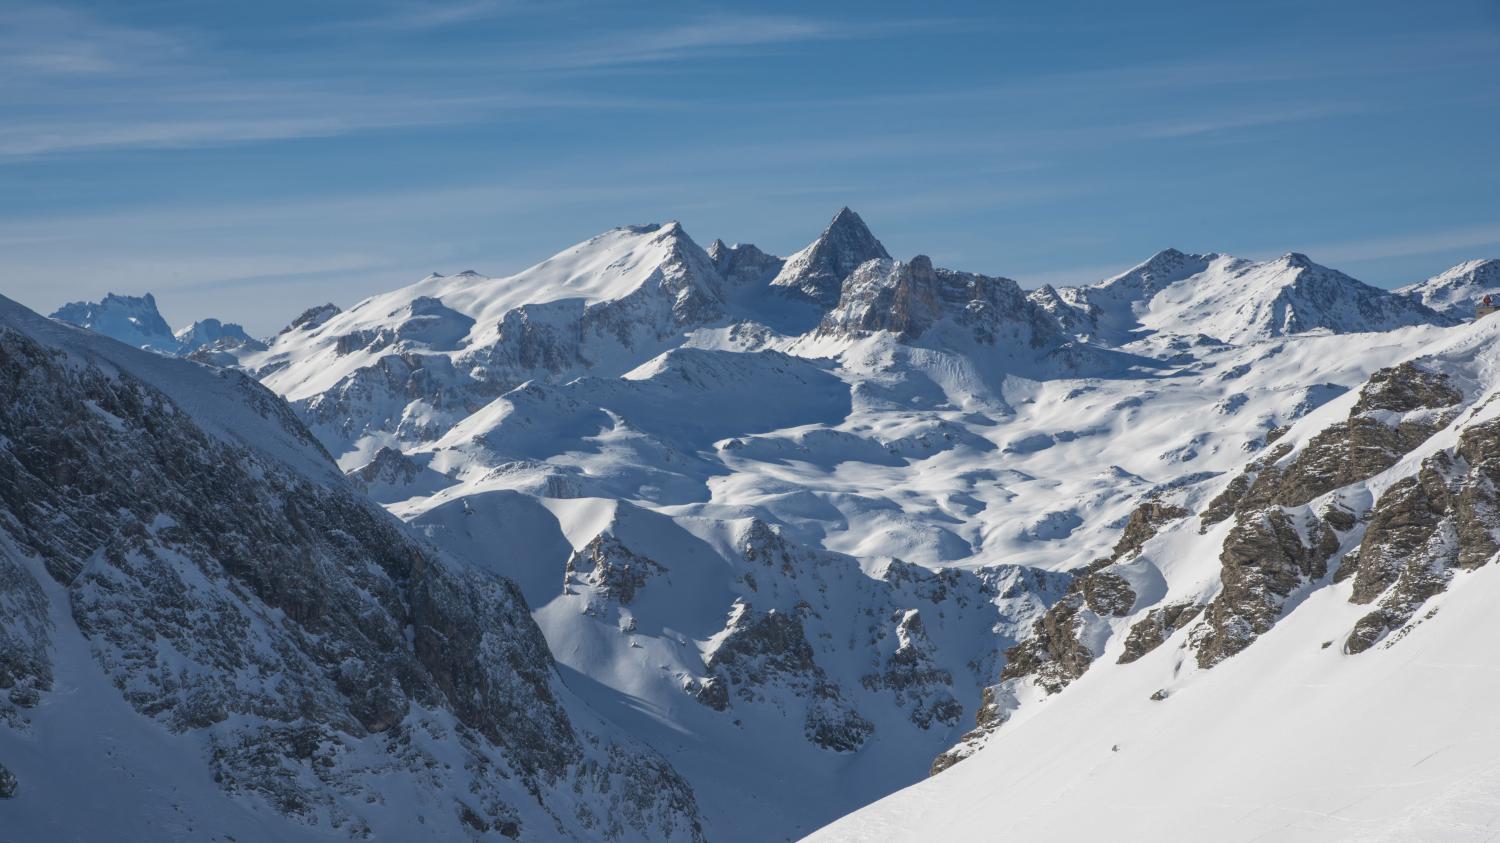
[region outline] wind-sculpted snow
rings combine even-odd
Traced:
[[[637,743],[598,734],[603,725],[568,693],[519,591],[509,581],[454,563],[411,539],[400,524],[354,492],[280,400],[240,376],[148,354],[40,319],[0,299],[0,524],[0,599],[7,608],[0,659],[0,756],[17,781],[4,825],[21,839],[156,839],[184,828],[194,836],[248,839],[361,838],[375,833],[463,839],[468,828],[520,839],[701,839],[691,788],[658,756]],[[92,811],[66,803],[83,786]],[[154,772],[157,757],[176,759],[165,772]],[[73,745],[65,733],[87,735],[92,744]]]

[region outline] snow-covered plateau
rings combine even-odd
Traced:
[[[1024,290],[1011,279],[937,267],[925,255],[896,259],[847,207],[805,249],[785,258],[715,239],[705,250],[676,223],[615,228],[510,277],[439,273],[344,308],[316,302],[269,339],[209,318],[172,333],[149,295],[67,305],[50,321],[0,298],[0,835],[9,840],[1027,840],[1491,840],[1500,836],[1500,664],[1489,652],[1500,618],[1500,318],[1474,319],[1475,305],[1500,284],[1496,261],[1473,261],[1394,292],[1370,286],[1295,252],[1267,261],[1168,250],[1095,285]]]

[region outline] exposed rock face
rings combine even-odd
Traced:
[[[1206,626],[1198,628],[1193,643],[1199,665],[1207,668],[1239,652],[1274,625],[1288,596],[1301,585],[1326,575],[1328,558],[1339,548],[1338,534],[1309,513],[1300,524],[1279,507],[1240,514],[1220,551],[1222,592],[1207,605],[1204,615]]]
[[[1153,650],[1179,629],[1183,628],[1202,612],[1204,606],[1190,601],[1184,601],[1164,605],[1151,609],[1146,617],[1132,626],[1126,638],[1123,651],[1117,663],[1125,664],[1135,661]]]
[[[1279,470],[1274,465],[1293,450],[1291,445],[1283,443],[1274,448],[1271,452],[1249,464],[1243,472],[1232,479],[1221,492],[1212,499],[1200,515],[1200,533],[1234,515],[1237,509],[1267,503],[1263,496],[1267,490],[1274,488],[1274,477],[1279,477]],[[1252,486],[1258,490],[1258,497],[1246,504]],[[1259,482],[1261,474],[1270,474],[1272,478],[1264,483]]]
[[[0,722],[24,725],[24,708],[51,691],[46,598],[30,571],[6,549],[9,541],[68,591],[66,608],[102,668],[134,710],[173,731],[199,735],[222,789],[262,800],[296,822],[326,824],[351,835],[366,833],[359,805],[392,789],[467,795],[476,822],[536,838],[700,837],[690,789],[644,746],[620,746],[581,730],[563,706],[552,658],[519,593],[509,581],[450,564],[412,541],[393,518],[351,491],[316,442],[279,400],[240,374],[169,361],[176,396],[200,384],[221,428],[205,428],[173,398],[130,372],[141,355],[112,345],[107,363],[91,359],[87,344],[56,351],[14,328],[0,328],[0,503],[0,641],[0,683],[11,689]],[[438,762],[434,751],[463,765]]]
[[[412,483],[418,476],[422,469],[415,461],[397,449],[386,447],[381,447],[370,462],[355,471],[350,472],[350,476],[368,484],[380,483],[394,485],[402,485]]]
[[[1112,548],[1111,561],[1121,561],[1136,555],[1145,543],[1159,532],[1162,527],[1169,523],[1189,516],[1190,512],[1183,507],[1156,500],[1147,500],[1133,510],[1123,530],[1121,537]]]
[[[1002,725],[1009,715],[1009,709],[1000,702],[999,696],[1002,692],[1001,686],[989,686],[982,690],[981,703],[976,713],[975,727],[963,735],[955,746],[936,757],[929,771],[929,775],[935,775],[967,758],[975,752],[986,738]]]
[[[175,337],[179,345],[178,353],[186,355],[201,349],[212,346],[222,350],[243,347],[259,350],[265,350],[265,344],[249,336],[241,325],[234,323],[224,323],[217,319],[207,318],[196,322],[176,333]]]
[[[1345,643],[1345,652],[1361,653],[1410,621],[1425,602],[1448,587],[1454,569],[1470,570],[1489,562],[1500,549],[1495,530],[1500,509],[1500,422],[1492,421],[1465,428],[1453,453],[1441,450],[1425,460],[1419,472],[1390,486],[1377,502],[1358,551],[1346,563],[1354,567],[1351,603],[1364,604],[1380,601],[1376,608],[1358,621]]]
[[[1096,321],[1098,317],[1097,309],[1092,309],[1088,303],[1075,296],[1076,290],[1070,289],[1065,293],[1049,284],[1045,284],[1027,293],[1028,300],[1048,314],[1064,333],[1071,336],[1088,337],[1097,329]]]
[[[638,591],[647,584],[648,579],[665,571],[660,564],[627,548],[612,535],[601,534],[570,556],[566,566],[565,575],[570,583],[593,588],[603,599],[621,605],[628,605],[633,601]]]
[[[809,741],[830,751],[847,752],[857,750],[874,730],[873,725],[845,702],[841,688],[829,681],[823,669],[815,662],[812,648],[805,635],[801,621],[793,615],[775,610],[761,613],[742,603],[737,605],[724,637],[707,661],[708,669],[715,671],[734,687],[736,695],[747,701],[763,701],[766,687],[782,685],[811,700],[804,723],[804,734]]]
[[[1052,607],[1034,627],[1030,638],[1005,652],[1006,664],[1001,673],[1001,681],[1030,678],[1036,686],[1050,694],[1059,692],[1088,669],[1095,655],[1080,639],[1080,632],[1086,618],[1081,614],[1085,608],[1081,577],[1075,590]]]
[[[1454,465],[1444,452],[1426,461],[1417,475],[1402,479],[1387,489],[1377,504],[1357,553],[1358,564],[1354,568],[1354,581],[1351,603],[1370,604],[1391,586],[1414,556],[1427,544],[1453,507],[1453,491],[1450,486]]]
[[[818,330],[820,334],[855,336],[886,330],[908,341],[917,339],[945,318],[972,333],[975,341],[991,346],[1002,340],[1033,349],[1063,341],[1054,323],[1041,308],[1030,302],[1013,281],[936,268],[926,256],[918,256],[906,263],[888,260],[867,261],[852,272],[842,284],[836,307],[827,314]]]
[[[769,283],[781,269],[784,263],[781,258],[767,254],[752,244],[730,246],[717,239],[706,250],[717,272],[730,287],[753,287]]]
[[[869,261],[878,259],[889,260],[890,256],[857,214],[846,207],[840,210],[817,240],[801,251],[789,257],[771,284],[825,308],[832,308],[838,303],[843,282],[856,268]]]
[[[870,690],[887,689],[893,692],[898,705],[906,707],[909,697],[913,706],[909,715],[913,723],[923,729],[930,728],[934,721],[951,726],[963,714],[963,708],[949,692],[953,682],[951,673],[937,664],[933,657],[933,647],[927,638],[919,610],[912,609],[901,613],[896,630],[898,646],[886,659],[881,672],[863,676],[861,683]]]
[[[1063,598],[1052,604],[1033,625],[1029,637],[1007,650],[999,684],[985,688],[976,717],[976,727],[961,738],[960,743],[934,760],[933,775],[976,752],[985,737],[1005,722],[1014,706],[1019,687],[1028,682],[1047,694],[1058,693],[1086,672],[1098,655],[1088,643],[1090,631],[1099,627],[1106,618],[1129,616],[1139,598],[1125,577],[1110,569],[1118,563],[1129,561],[1163,527],[1190,514],[1185,508],[1152,498],[1141,503],[1132,512],[1110,556],[1100,558],[1075,574]],[[1184,624],[1192,615],[1171,612],[1172,623]],[[1136,626],[1142,629],[1136,648],[1144,647],[1147,636],[1143,622]],[[1165,626],[1164,609],[1155,609],[1152,614]]]
[[[1345,421],[1331,425],[1312,437],[1292,461],[1284,466],[1278,464],[1292,449],[1284,442],[1249,467],[1214,499],[1201,516],[1205,526],[1219,522],[1233,512],[1245,513],[1270,505],[1290,507],[1302,506],[1325,493],[1375,475],[1389,467],[1451,421],[1462,396],[1445,375],[1408,363],[1374,372]]]
[[[343,311],[331,302],[327,304],[310,308],[294,319],[280,333],[284,334],[296,330],[310,331],[322,325],[329,319]]]
[[[1318,432],[1286,466],[1278,464],[1290,450],[1285,444],[1252,465],[1210,504],[1203,516],[1205,527],[1233,512],[1237,519],[1222,548],[1222,592],[1206,607],[1205,626],[1195,630],[1193,642],[1200,666],[1209,667],[1241,651],[1278,620],[1283,603],[1297,589],[1326,575],[1328,558],[1340,548],[1339,534],[1355,527],[1354,515],[1332,504],[1317,515],[1298,508],[1331,491],[1381,473],[1452,420],[1463,395],[1443,375],[1408,362],[1374,373],[1345,420]],[[1413,550],[1411,534],[1429,534],[1431,525],[1420,515],[1421,507],[1402,507],[1396,519],[1413,521],[1408,530],[1382,531],[1396,556]],[[1369,565],[1371,584],[1356,589],[1362,596],[1383,590],[1395,572],[1388,556],[1372,548]],[[1400,498],[1418,483],[1391,490]]]

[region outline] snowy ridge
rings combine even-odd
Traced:
[[[1427,614],[1483,578],[1500,461],[1489,461],[1494,325],[1471,325],[1293,254],[1265,262],[1169,250],[1096,285],[1024,292],[1009,279],[892,258],[856,213],[843,208],[810,246],[786,259],[716,240],[701,250],[676,223],[616,228],[509,278],[438,274],[344,310],[310,307],[262,350],[224,342],[192,359],[248,371],[278,393],[351,479],[466,572],[513,581],[558,672],[551,690],[577,730],[623,749],[606,752],[624,791],[643,770],[675,770],[684,786],[636,813],[619,834],[698,833],[714,841],[794,839],[852,812],[833,839],[988,837],[992,828],[1042,837],[1064,816],[1066,836],[1107,835],[1106,815],[1130,838],[1150,835],[1170,807],[1161,795],[1151,812],[1114,798],[1152,775],[1202,797],[1186,813],[1193,838],[1275,833],[1287,811],[1334,811],[1329,789],[1260,787],[1277,776],[1261,746],[1290,750],[1295,693],[1323,670],[1340,677],[1330,695],[1358,728],[1390,728],[1356,696],[1409,668],[1396,655],[1447,618]],[[1209,782],[1238,774],[1244,824],[1216,825]],[[1217,707],[1266,721],[1253,746],[1209,730]],[[1199,744],[1263,761],[1220,776],[1200,775]],[[580,802],[541,800],[567,833],[587,835],[588,785]],[[1083,790],[1104,813],[1059,807],[1054,795]],[[1329,756],[1365,757],[1341,743],[1344,726],[1327,729]],[[1375,788],[1357,772],[1322,766],[1321,776]],[[186,364],[132,351],[129,367]],[[1137,767],[1129,753],[1148,739],[1162,745]],[[1236,706],[1263,688],[1269,713]],[[206,385],[241,377],[198,367]],[[1474,771],[1442,765],[1445,782]],[[1019,796],[984,788],[1003,779]]]
[[[1400,288],[1396,292],[1414,299],[1441,313],[1465,320],[1474,314],[1474,309],[1486,295],[1500,295],[1500,260],[1489,259],[1464,262],[1424,281]]]
[[[414,541],[399,523],[356,493],[284,404],[244,376],[154,355],[37,316],[0,298],[0,366],[5,370],[0,458],[6,466],[0,546],[0,715],[0,768],[6,781],[5,830],[19,839],[358,839],[374,833],[460,839],[477,832],[530,840],[702,840],[691,790],[659,755],[611,729],[563,683],[515,585],[475,570]],[[88,809],[70,803],[78,785],[89,788]]]
[[[1112,344],[1128,343],[1144,332],[1206,335],[1231,344],[1326,329],[1338,333],[1385,331],[1417,324],[1452,324],[1450,320],[1413,299],[1366,285],[1337,271],[1318,265],[1297,252],[1259,263],[1217,254],[1199,255],[1167,250],[1125,273],[1092,286],[1052,291],[1054,296],[1076,311],[1065,318],[1083,326],[1083,336]]]
[[[76,302],[65,305],[52,314],[52,318],[57,319],[89,329],[132,346],[153,350],[166,354],[177,354],[181,344],[159,313],[154,297],[149,292],[140,297],[122,296],[111,293],[99,302]]]
[[[1447,840],[1485,840],[1500,813],[1493,789],[1500,730],[1473,702],[1496,690],[1481,650],[1493,634],[1500,527],[1493,487],[1500,430],[1500,323],[1483,320],[1415,352],[1411,359],[1290,426],[1272,460],[1251,461],[1248,467],[1279,486],[1266,510],[1241,498],[1237,520],[1218,520],[1213,501],[1190,495],[1184,501],[1199,511],[1149,538],[1132,565],[1149,571],[1152,585],[1116,617],[1098,616],[1090,645],[1092,666],[1053,698],[1020,681],[1006,721],[953,769],[823,829],[810,840],[892,840],[1047,835],[1065,838],[1159,836],[1163,817],[1171,816],[1171,838],[1401,840],[1427,836]],[[1237,559],[1236,535],[1284,515],[1299,523],[1287,540],[1300,555],[1329,537],[1314,574],[1298,583],[1265,632],[1229,658],[1203,658],[1214,643],[1211,616],[1179,622],[1161,641],[1143,644],[1136,632],[1165,606],[1208,604],[1209,614],[1231,588],[1230,565],[1272,566],[1277,550],[1261,548],[1254,563]],[[1341,471],[1321,456],[1348,435],[1339,419],[1366,419],[1405,431],[1416,444],[1362,468],[1357,460]],[[1087,812],[1063,810],[1057,801],[1066,784],[1067,803],[1091,805]]]

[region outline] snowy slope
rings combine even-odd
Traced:
[[[166,354],[176,354],[182,345],[159,313],[154,297],[149,293],[139,297],[123,296],[111,293],[99,302],[75,302],[65,305],[52,314],[53,318],[86,328],[132,346],[156,351]]]
[[[224,323],[215,318],[199,320],[176,332],[174,336],[179,345],[179,353],[185,355],[210,347],[216,347],[225,349],[248,346],[254,349],[264,349],[264,344],[248,335],[240,324],[232,323]]]
[[[970,757],[931,779],[829,826],[809,840],[1051,839],[1276,840],[1487,840],[1500,825],[1500,800],[1495,797],[1500,730],[1482,703],[1498,690],[1487,649],[1496,625],[1490,606],[1500,595],[1500,516],[1494,493],[1500,447],[1500,324],[1483,320],[1416,351],[1408,362],[1294,424],[1283,440],[1289,448],[1247,468],[1261,475],[1237,493],[1233,521],[1213,514],[1216,502],[1188,499],[1199,515],[1182,519],[1143,544],[1130,582],[1156,581],[1117,615],[1091,614],[1086,670],[1053,697],[1033,686],[1046,672],[1015,677],[997,695],[1014,694],[1007,717]],[[1135,634],[1163,608],[1184,601],[1208,607],[1154,645]],[[1251,639],[1226,652],[1216,624],[1224,611],[1239,612]],[[1267,577],[1255,592],[1237,590],[1276,571],[1279,558],[1312,563],[1285,585]],[[1288,587],[1262,632],[1253,604]],[[1298,522],[1297,531],[1278,538],[1266,526],[1282,516]],[[1385,442],[1374,462],[1359,443]],[[1262,543],[1246,557],[1244,539],[1258,533]]]
[[[1500,259],[1466,261],[1424,281],[1400,288],[1396,292],[1414,299],[1439,312],[1461,319],[1471,318],[1476,305],[1487,295],[1500,295]]]
[[[1052,293],[1076,311],[1067,318],[1082,323],[1084,336],[1111,344],[1126,343],[1146,332],[1205,335],[1231,344],[1279,337],[1322,329],[1338,333],[1382,331],[1419,324],[1452,324],[1449,320],[1413,299],[1366,285],[1342,273],[1317,264],[1297,252],[1259,263],[1217,254],[1186,254],[1169,249],[1120,275],[1088,287],[1059,289]]]
[[[690,785],[705,836],[717,841],[792,839],[958,761],[935,782],[985,764],[991,750],[1118,674],[1113,653],[1176,635],[1129,667],[1162,663],[1193,622],[1202,625],[1184,670],[1210,684],[1283,634],[1278,612],[1308,596],[1322,549],[1343,519],[1294,494],[1334,482],[1349,465],[1373,465],[1446,417],[1441,383],[1407,395],[1393,367],[1468,332],[1423,306],[1293,255],[1262,263],[1169,251],[1096,286],[1023,292],[1010,280],[891,258],[859,217],[844,208],[809,247],[786,259],[716,240],[703,251],[675,224],[617,228],[512,277],[434,276],[343,310],[312,307],[261,351],[229,348],[206,362],[239,364],[281,394],[356,483],[454,559],[516,581],[568,687],[602,723],[598,732],[643,740]],[[1236,507],[1285,474],[1291,492],[1281,517]],[[1252,576],[1235,547],[1275,546],[1286,569]],[[1407,607],[1382,604],[1362,628],[1376,641]],[[1488,371],[1462,365],[1450,375],[1471,403]],[[1349,490],[1349,511],[1372,512],[1379,489]],[[1361,593],[1386,575],[1375,552]],[[1200,512],[1220,516],[1200,535]]]
[[[0,837],[18,840],[335,840],[371,837],[465,840],[480,832],[531,840],[702,840],[692,790],[659,755],[614,730],[565,685],[516,587],[419,544],[393,518],[357,494],[286,404],[244,375],[159,356],[39,316],[0,298],[0,564],[0,777]]]
[[[432,440],[482,405],[533,377],[561,377],[590,370],[616,376],[681,340],[681,331],[723,316],[720,280],[708,256],[675,224],[618,228],[567,250],[530,269],[508,278],[488,278],[469,271],[450,277],[433,275],[409,287],[369,298],[342,313],[316,308],[273,339],[268,351],[239,355],[240,363],[294,403],[347,469],[366,463],[381,447]]]

